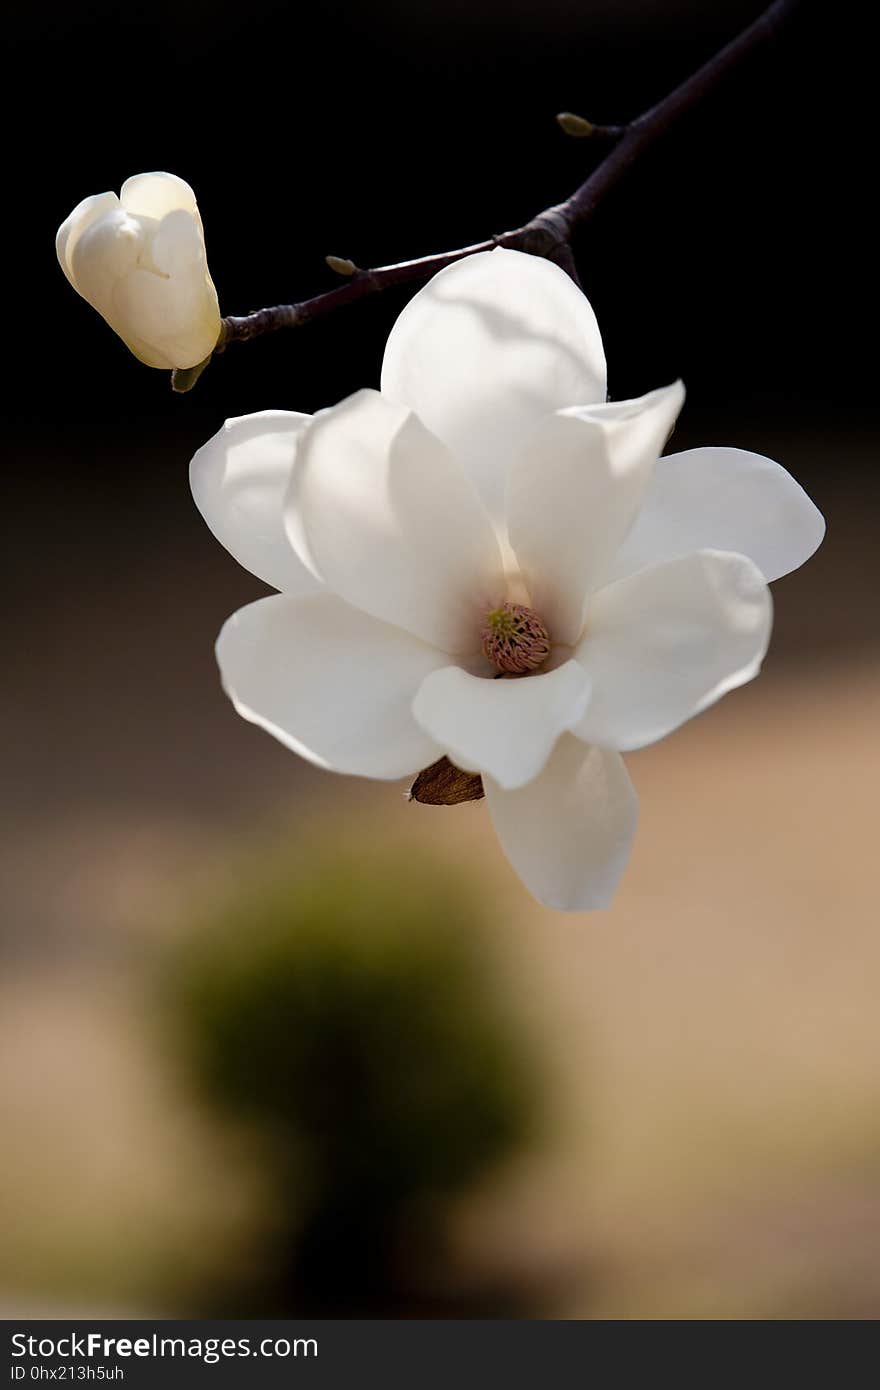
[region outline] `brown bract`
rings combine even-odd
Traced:
[[[456,767],[444,756],[433,764],[419,773],[407,794],[409,800],[431,805],[454,805],[481,799],[485,796],[481,775],[464,772]]]

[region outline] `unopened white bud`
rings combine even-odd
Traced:
[[[166,172],[135,175],[124,183],[119,196],[110,192],[83,199],[60,227],[55,242],[60,265],[75,290],[94,307],[140,360],[155,369],[191,368],[204,361],[212,352],[222,330],[217,295],[208,270],[203,229],[193,189],[183,180]]]

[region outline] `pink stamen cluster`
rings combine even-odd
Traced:
[[[551,646],[548,632],[538,616],[533,610],[521,604],[506,601],[498,607],[489,611],[481,633],[483,650],[488,659],[502,672],[514,674],[526,674],[538,670],[550,654]]]

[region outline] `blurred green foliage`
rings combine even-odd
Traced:
[[[290,1309],[405,1304],[440,1250],[447,1203],[528,1138],[536,1115],[535,1089],[520,1031],[501,998],[486,954],[483,910],[456,876],[433,864],[408,861],[398,853],[385,859],[324,856],[296,875],[269,871],[241,890],[216,921],[204,924],[175,966],[174,994],[191,1070],[214,1105],[257,1126],[268,1141],[275,1172],[273,1239],[261,1258],[261,1286],[250,1291],[259,1314]]]

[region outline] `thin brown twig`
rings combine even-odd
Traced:
[[[566,200],[542,211],[520,227],[460,248],[358,272],[335,288],[301,302],[262,309],[251,314],[224,318],[215,354],[230,345],[285,328],[297,327],[384,289],[426,279],[460,259],[499,247],[519,250],[554,260],[579,284],[571,243],[573,229],[589,220],[606,194],[620,181],[644,151],[701,102],[750,54],[772,39],[797,8],[799,0],[774,0],[767,10],[679,86],[652,107],[622,127],[597,127],[610,150],[592,172]],[[200,367],[185,373],[171,373],[174,390],[189,390],[202,371]]]

